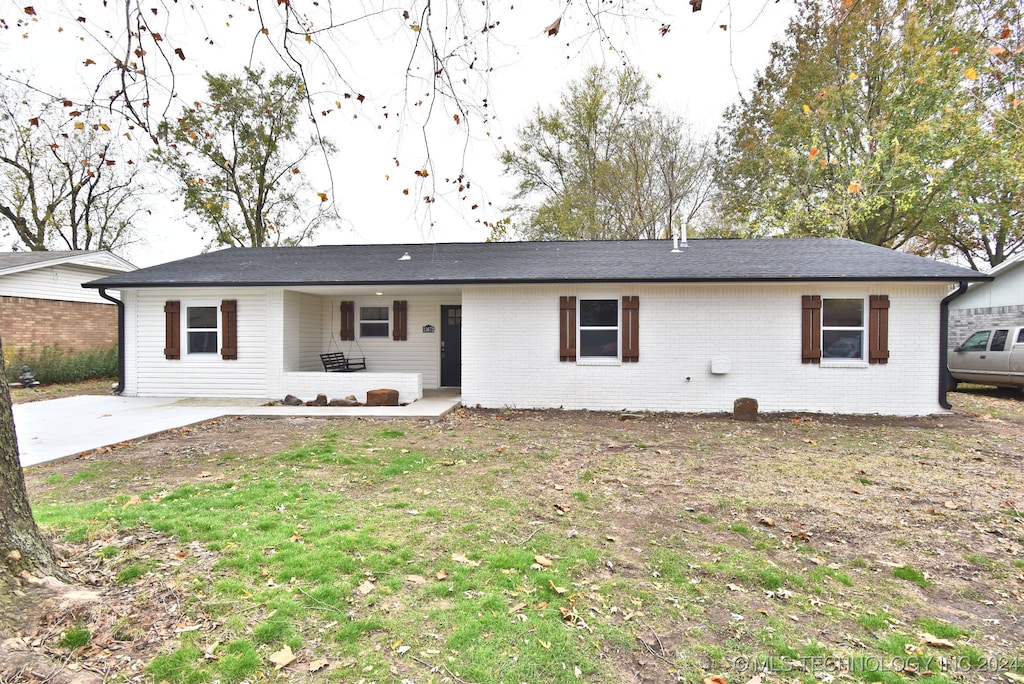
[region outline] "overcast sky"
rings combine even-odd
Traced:
[[[322,128],[341,150],[333,165],[333,193],[345,222],[337,229],[319,233],[314,244],[485,240],[490,232],[480,221],[500,219],[514,181],[501,175],[497,157],[537,106],[548,108],[556,104],[567,83],[598,62],[618,67],[623,54],[649,78],[655,101],[663,108],[679,113],[710,134],[717,127],[722,110],[750,88],[756,71],[765,67],[770,42],[781,35],[793,10],[792,0],[704,0],[704,10],[694,14],[683,0],[672,0],[684,9],[668,19],[671,28],[663,37],[658,24],[632,23],[612,36],[616,53],[592,41],[578,40],[586,28],[564,20],[558,36],[547,36],[543,30],[558,16],[563,3],[533,0],[528,9],[493,5],[489,49],[492,71],[487,96],[491,121],[472,120],[467,139],[465,122],[456,127],[446,112],[427,130],[435,171],[442,177],[466,170],[476,192],[463,202],[448,194],[427,207],[412,172],[424,163],[423,132],[413,120],[419,112],[411,110],[400,127],[381,115],[399,110],[406,99],[402,47],[410,36],[379,32],[351,34],[327,47],[352,77],[347,86],[371,94],[357,109],[353,103],[321,120]],[[96,65],[83,66],[82,51],[96,52],[92,39],[67,40],[71,32],[84,30],[75,17],[89,13],[85,28],[100,36],[102,19],[96,2],[62,2],[58,13],[48,0],[38,3],[39,21],[0,32],[0,56],[7,74],[18,67],[35,86],[45,89],[95,81]],[[202,71],[237,73],[248,62],[259,25],[245,4],[226,1],[204,3],[201,18],[166,27],[169,36],[189,33],[195,38],[182,45],[190,60],[177,67],[176,92],[186,101],[204,98]],[[149,240],[123,255],[141,267],[200,253],[205,242],[181,213],[173,192],[152,183],[157,192],[147,200],[152,211],[139,225]],[[0,0],[0,18],[22,17],[26,0]],[[317,185],[327,190],[331,184],[321,169]],[[216,44],[211,47],[200,38],[213,35]],[[332,81],[324,88],[345,88]]]

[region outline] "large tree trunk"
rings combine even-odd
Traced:
[[[0,594],[6,593],[11,588],[11,579],[26,570],[36,574],[58,576],[62,574],[57,565],[51,545],[41,534],[34,520],[28,499],[19,454],[12,411],[12,405],[2,353],[2,341],[0,341]]]

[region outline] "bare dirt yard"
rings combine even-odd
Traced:
[[[957,409],[948,415],[912,419],[775,414],[747,424],[725,416],[460,409],[438,423],[365,420],[231,418],[161,434],[102,453],[25,471],[36,516],[59,543],[72,579],[100,594],[87,609],[39,615],[8,642],[52,657],[66,675],[112,681],[256,681],[268,679],[401,682],[588,681],[592,682],[929,681],[1024,681],[1024,395],[970,388],[950,395]],[[4,680],[39,681],[54,674],[27,670],[0,655]]]

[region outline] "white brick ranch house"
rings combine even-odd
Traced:
[[[86,287],[119,290],[124,303],[122,393],[141,396],[282,397],[289,392],[307,400],[319,393],[340,397],[382,387],[398,389],[402,403],[420,399],[424,388],[459,387],[468,406],[695,412],[730,412],[737,397],[755,397],[761,410],[904,415],[932,414],[945,407],[942,323],[952,287],[988,277],[956,266],[844,239],[810,239],[694,240],[675,249],[672,241],[612,241],[369,245],[227,249],[89,282]],[[367,360],[364,372],[324,373],[319,354],[338,351]]]

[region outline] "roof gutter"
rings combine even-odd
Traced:
[[[97,292],[101,297],[113,303],[117,306],[118,314],[118,384],[113,393],[120,395],[124,391],[125,379],[125,322],[124,305],[123,301],[114,298],[107,294],[106,288],[100,287]]]
[[[951,377],[947,368],[948,346],[948,323],[949,303],[966,293],[969,283],[965,280],[961,280],[957,289],[942,300],[940,306],[940,339],[939,388],[939,405],[946,410],[950,410],[953,406],[948,402],[947,393],[951,386]]]

